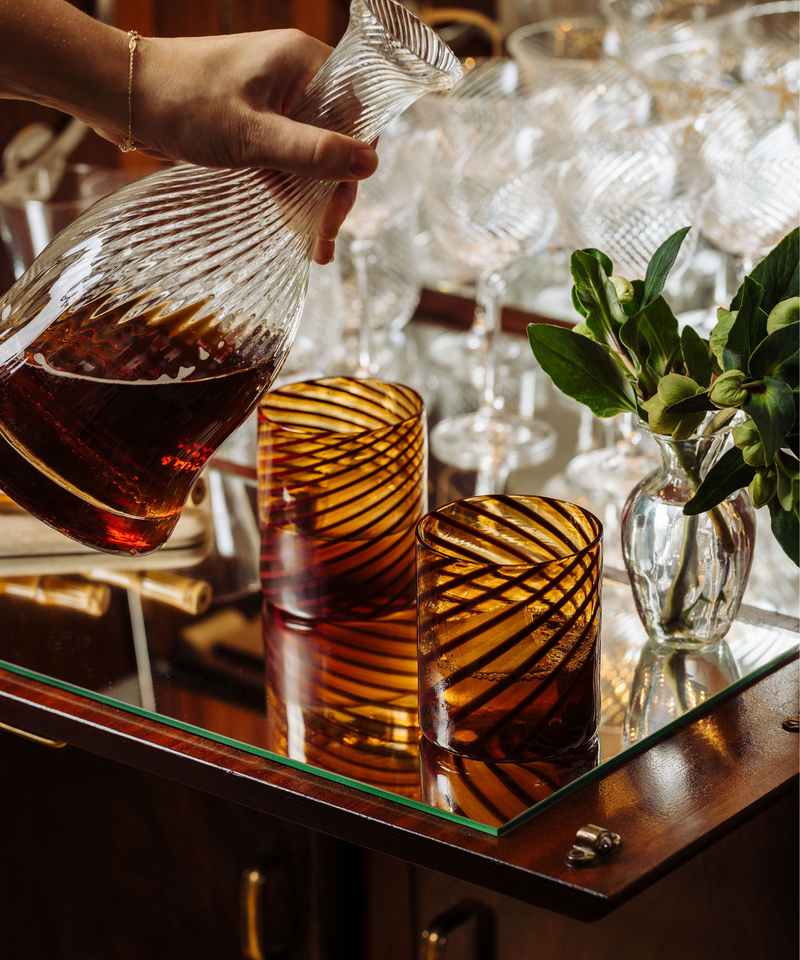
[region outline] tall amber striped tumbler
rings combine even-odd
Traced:
[[[600,522],[591,514],[572,504],[536,496],[474,497],[444,506],[422,519],[417,532],[420,713],[421,732],[428,740],[454,753],[479,760],[524,762],[562,755],[587,743],[597,732],[599,701],[599,647],[602,559]]]
[[[268,701],[273,748],[302,760],[335,749],[336,743],[360,741],[388,754],[412,750],[416,761],[418,741],[414,530],[426,507],[426,429],[422,399],[409,387],[372,379],[326,378],[282,387],[265,395],[259,410],[259,512],[262,531],[262,577]],[[348,758],[349,773],[357,775],[352,757]],[[362,778],[368,779],[368,756]]]

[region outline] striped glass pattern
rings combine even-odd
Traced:
[[[597,766],[599,762],[599,741],[594,736],[582,747],[556,758],[526,763],[503,763],[475,760],[443,750],[423,738],[420,751],[420,766],[422,799],[436,809],[444,810],[490,826],[502,826]]]
[[[558,756],[585,745],[597,732],[599,697],[599,641],[602,562],[602,525],[592,514],[570,503],[538,497],[496,496],[464,499],[435,510],[420,522],[417,533],[420,724],[424,737],[446,750],[478,760],[523,762]]]
[[[285,386],[266,395],[259,410],[259,514],[262,533],[261,568],[268,689],[278,751],[301,760],[348,733],[352,740],[368,738],[378,752],[416,761],[418,745],[414,530],[426,508],[426,428],[423,401],[411,388],[377,380],[349,378],[328,378]],[[365,781],[374,757],[363,755]]]

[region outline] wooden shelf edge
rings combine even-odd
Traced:
[[[797,658],[739,690],[722,704],[674,731],[671,735],[541,812],[507,835],[496,838],[314,776],[151,720],[0,670],[0,720],[243,805],[406,861],[471,881],[532,904],[587,922],[599,919],[791,791],[798,780],[797,735],[772,730],[780,725],[779,713],[797,702]],[[689,795],[685,809],[668,817],[653,805],[651,769],[668,762],[689,764],[692,779],[706,770],[708,790],[715,790],[712,817],[707,805]],[[578,827],[596,821],[623,836],[623,851],[607,863],[588,870],[574,870],[564,862]],[[722,753],[707,750],[715,739],[722,738]]]

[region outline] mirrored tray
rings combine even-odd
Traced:
[[[401,750],[374,737],[359,740],[346,730],[338,736],[291,744],[288,757],[273,753],[265,690],[260,595],[257,582],[258,531],[227,523],[235,513],[254,522],[255,469],[248,464],[247,438],[205,473],[207,504],[195,514],[207,522],[206,557],[175,555],[175,568],[164,571],[162,556],[150,571],[108,568],[78,557],[73,567],[48,570],[46,562],[27,562],[19,570],[4,568],[0,574],[0,667],[249,752],[497,837],[664,735],[692,716],[797,652],[796,579],[763,538],[745,604],[724,643],[699,651],[669,651],[649,645],[635,610],[626,575],[619,568],[615,525],[619,504],[593,502],[564,481],[565,466],[599,428],[540,382],[535,384],[536,412],[559,432],[559,448],[549,463],[509,477],[508,493],[540,492],[588,503],[604,521],[606,546],[601,653],[601,716],[598,742],[579,754],[539,764],[481,764],[419,746],[418,731],[411,731]],[[474,494],[476,478],[431,463],[430,505]],[[86,593],[95,586],[105,594],[107,609],[87,612]],[[415,371],[399,371],[395,376],[425,391],[425,383],[414,384]],[[233,570],[230,549],[235,533],[241,566]],[[433,333],[425,328],[416,344],[417,356]],[[211,606],[200,585],[208,583],[215,589]],[[9,513],[0,511],[0,540]],[[437,398],[426,397],[433,417]],[[15,514],[14,529],[24,521]]]

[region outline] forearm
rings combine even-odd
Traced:
[[[119,132],[121,141],[126,132],[127,120],[128,66],[128,38],[124,32],[104,24],[83,13],[64,0],[0,0],[0,97],[28,100],[58,109],[95,126],[101,125]]]

